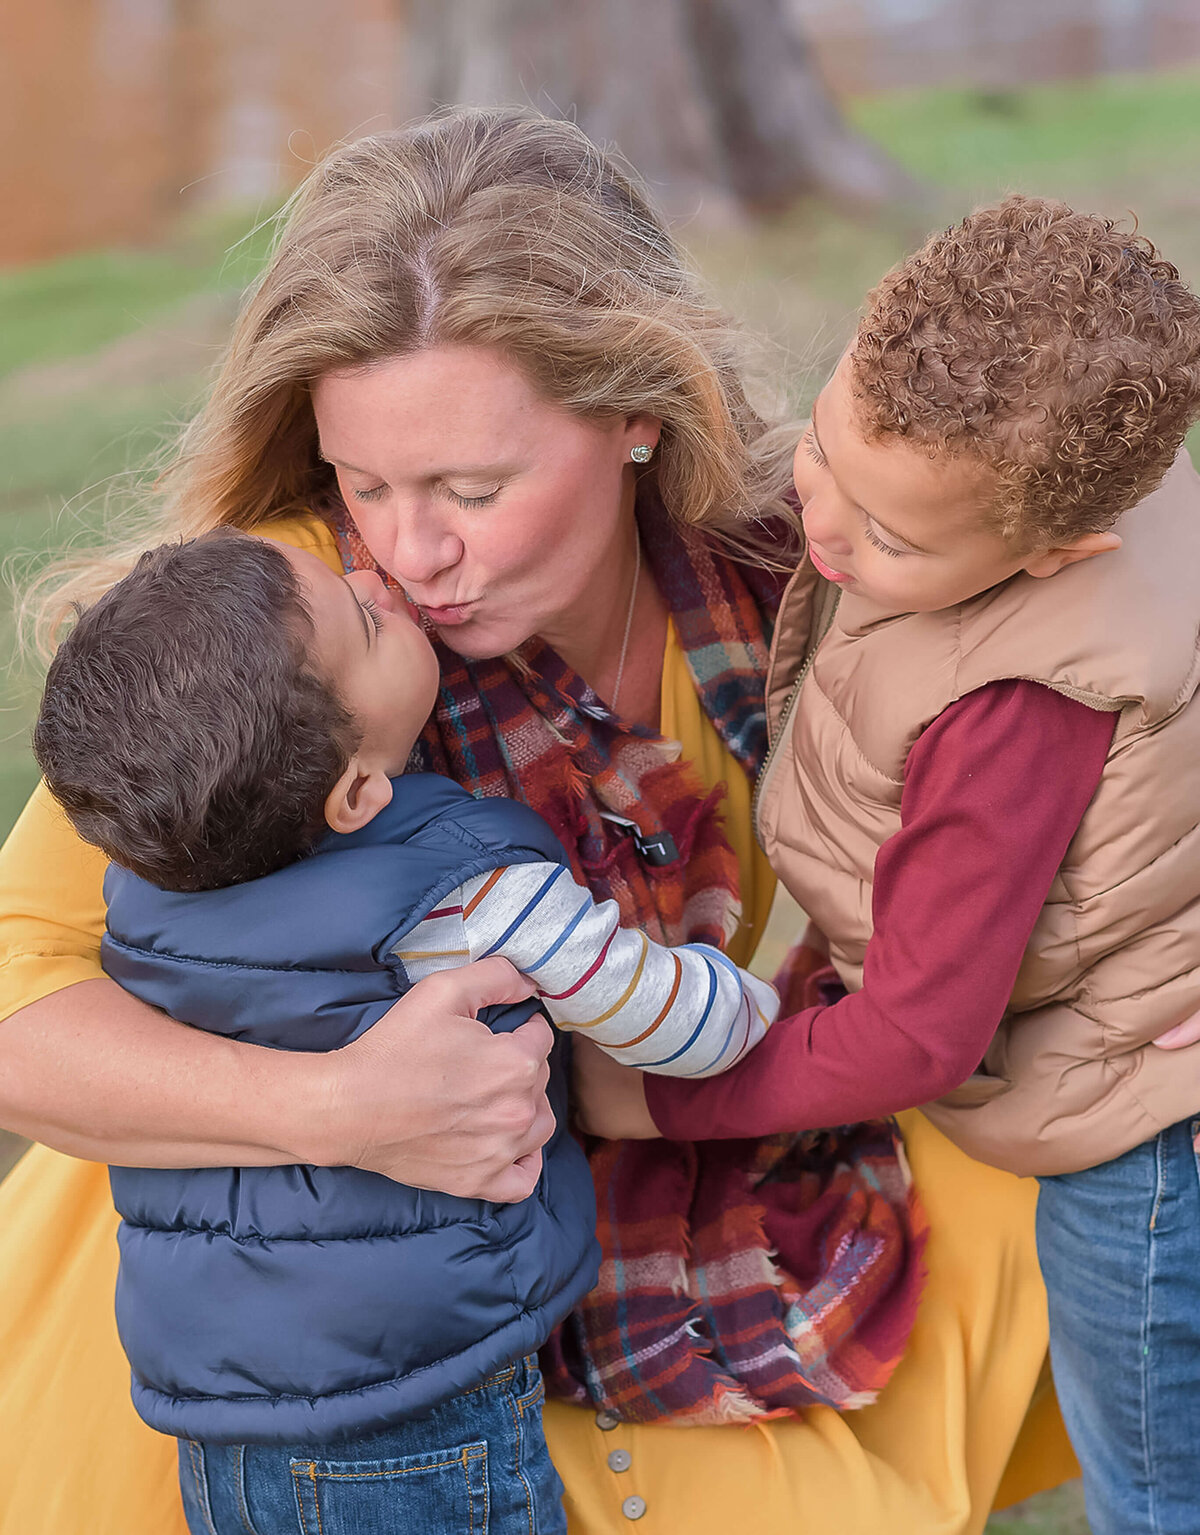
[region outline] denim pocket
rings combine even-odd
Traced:
[[[303,1535],[391,1535],[411,1531],[427,1535],[488,1535],[489,1513],[486,1442],[477,1442],[408,1456],[370,1461],[346,1461],[291,1459],[290,1466]]]
[[[533,1387],[524,1394],[516,1397],[516,1406],[523,1417],[531,1409],[539,1409],[545,1398],[544,1382],[539,1372],[536,1382]]]
[[[194,1441],[179,1439],[178,1446],[180,1485],[185,1517],[191,1535],[216,1535],[213,1519],[204,1445]]]
[[[545,1395],[544,1383],[534,1357],[525,1363],[532,1386],[512,1398],[516,1444],[515,1478],[526,1496],[525,1518],[528,1522],[529,1535],[566,1535],[566,1522],[563,1507],[563,1485],[553,1464],[545,1440],[542,1413]],[[515,1532],[524,1524],[518,1504],[513,1510],[510,1521]]]

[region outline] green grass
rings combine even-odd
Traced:
[[[858,125],[889,148],[912,172],[942,187],[959,189],[973,196],[987,196],[1010,187],[1056,196],[1094,188],[1099,178],[1106,187],[1143,188],[1147,175],[1156,181],[1194,174],[1196,149],[1200,144],[1200,76],[1194,68],[1147,77],[1134,75],[1030,87],[1001,94],[990,104],[973,91],[940,89],[921,92],[896,92],[859,100],[852,111]]]
[[[1200,284],[1200,186],[1194,170],[1200,159],[1200,69],[1033,87],[1006,95],[1002,112],[967,90],[886,93],[850,103],[851,116],[919,180],[928,193],[924,207],[862,222],[821,204],[804,203],[748,236],[702,235],[694,243],[697,255],[736,310],[782,345],[791,360],[793,398],[803,405],[821,382],[824,369],[849,337],[863,296],[883,272],[923,238],[928,228],[950,223],[978,205],[1014,190],[1061,197],[1075,205],[1118,219],[1136,215],[1142,231],[1158,242],[1190,281]]]
[[[143,326],[194,294],[244,287],[258,271],[269,244],[270,228],[237,211],[181,222],[167,245],[151,250],[112,250],[84,253],[33,266],[0,272],[0,376],[32,363],[56,361],[84,354]]]
[[[146,465],[159,454],[198,400],[216,349],[209,337],[265,260],[272,231],[256,214],[233,210],[182,221],[159,249],[95,251],[0,274],[0,561],[11,586],[37,571],[56,553],[103,541],[105,527],[136,501]],[[37,778],[28,749],[28,732],[36,701],[40,673],[18,651],[7,611],[0,625],[0,642],[11,658],[0,689],[0,832],[8,829]]]
[[[0,548],[9,585],[18,587],[54,555],[101,542],[110,514],[134,499],[141,466],[161,448],[196,396],[196,380],[183,380],[109,390],[94,387],[80,396],[24,404],[10,401],[0,412]],[[36,704],[39,670],[14,653],[0,691],[0,831],[6,831],[37,780],[28,746],[28,730]],[[0,622],[0,640],[15,652],[15,632],[7,612]]]
[[[1088,1535],[1090,1527],[1086,1518],[1080,1484],[1076,1482],[1027,1501],[1018,1507],[993,1516],[986,1526],[986,1535]]]
[[[6,517],[6,529],[19,528],[43,541],[54,542],[58,535],[46,509],[57,503],[86,498],[117,477],[144,464],[160,450],[194,403],[195,389],[191,378],[162,384],[101,388],[61,401],[35,401],[25,406],[10,404],[0,421],[0,513]]]

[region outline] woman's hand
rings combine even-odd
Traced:
[[[327,1165],[354,1165],[411,1185],[467,1197],[514,1203],[531,1195],[541,1174],[542,1148],[556,1126],[546,1095],[553,1031],[540,1014],[509,1034],[494,1034],[475,1016],[484,1006],[525,1000],[535,988],[505,960],[497,957],[421,979],[368,1033],[330,1055],[309,1057],[328,1075],[320,1154],[315,1160]]]
[[[576,1035],[573,1040],[573,1098],[576,1122],[585,1133],[610,1139],[632,1139],[659,1138],[660,1134],[649,1113],[646,1102],[643,1072],[637,1068],[620,1065],[583,1035]]]

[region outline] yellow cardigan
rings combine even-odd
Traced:
[[[905,1118],[909,1156],[930,1217],[929,1280],[907,1356],[876,1406],[846,1416],[816,1408],[802,1418],[734,1428],[600,1427],[592,1413],[549,1402],[544,1420],[550,1447],[566,1488],[571,1535],[704,1535],[974,1535],[993,1507],[1077,1474],[1045,1372],[1047,1322],[1032,1233],[1035,1187],[971,1162],[915,1114]],[[36,1146],[0,1188],[0,1535],[186,1535],[176,1482],[175,1445],[146,1428],[134,1415],[112,1314],[116,1223],[104,1169]],[[81,843],[39,788],[0,854],[0,1016],[98,972],[103,857]],[[663,727],[707,784],[728,783],[727,830],[741,863],[746,918],[735,945],[747,959],[765,923],[774,883],[750,827],[750,786],[703,714],[673,633],[664,660]],[[320,524],[299,521],[277,527],[280,537],[312,547],[336,567],[336,552]]]

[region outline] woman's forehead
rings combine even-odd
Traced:
[[[417,458],[430,473],[445,469],[495,468],[498,461],[560,437],[564,431],[585,430],[583,423],[538,394],[523,372],[497,351],[474,347],[439,347],[373,364],[368,368],[330,372],[313,383],[312,396],[322,456],[342,469],[373,471],[380,453]]]
[[[535,393],[523,370],[497,349],[474,346],[436,346],[350,368],[336,369],[317,377],[312,389],[314,404],[319,408],[344,401],[391,400],[397,405],[419,405],[433,399],[440,409],[463,397],[474,399],[496,396],[522,399]]]

